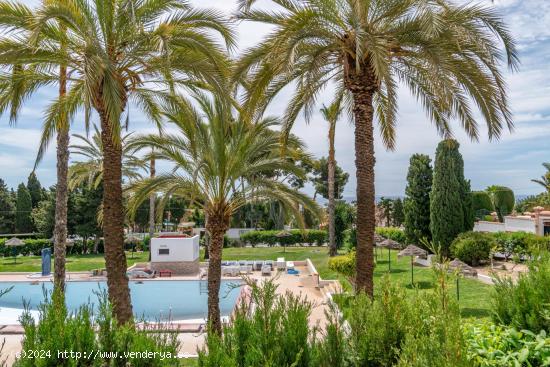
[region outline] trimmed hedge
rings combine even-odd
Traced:
[[[22,239],[25,243],[24,245],[15,247],[8,247],[4,245],[7,239],[3,238],[0,241],[0,256],[8,257],[14,255],[14,248],[17,255],[22,255],[26,256],[29,255],[33,255],[40,256],[42,248],[49,248],[53,250],[53,246],[49,239]]]
[[[291,235],[284,237],[276,237],[280,230],[253,231],[247,232],[241,235],[240,238],[242,242],[247,243],[253,246],[260,244],[265,244],[272,246],[277,244],[289,246],[293,245],[306,244],[312,245],[314,244],[321,246],[327,242],[327,232],[322,230],[306,230],[302,231],[297,229],[289,231]]]
[[[333,257],[329,258],[328,265],[329,269],[341,274],[349,278],[353,278],[355,276],[356,268],[356,255],[355,251],[352,251],[347,254]]]
[[[375,230],[376,233],[388,239],[394,240],[394,241],[398,242],[403,245],[407,243],[405,232],[401,228],[395,227],[377,227]]]

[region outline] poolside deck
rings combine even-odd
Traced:
[[[310,324],[324,326],[326,320],[324,311],[328,311],[326,290],[338,288],[339,284],[323,281],[320,288],[318,276],[311,264],[305,261],[295,261],[295,269],[299,270],[299,275],[292,275],[282,271],[273,271],[271,277],[263,276],[259,271],[255,271],[247,276],[251,279],[259,281],[271,278],[278,284],[277,292],[282,295],[289,291],[306,299],[314,305],[309,320]],[[197,349],[203,347],[205,339],[204,328],[205,320],[185,320],[171,323],[173,328],[181,328],[178,337],[181,343],[180,353],[195,357]],[[23,329],[18,325],[12,325],[2,327],[2,311],[0,308],[0,343],[5,337],[6,343],[4,353],[9,357],[8,366],[12,363],[16,352],[20,350]],[[28,279],[28,273],[2,273],[0,277],[0,281],[36,281],[42,279]],[[88,273],[78,272],[68,274],[69,281],[82,281],[105,280],[101,277],[93,277]],[[169,278],[138,279],[142,281],[198,280],[199,276],[174,276]],[[240,277],[224,277],[224,279],[237,279]]]

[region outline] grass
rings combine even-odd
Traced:
[[[327,247],[289,247],[285,249],[280,247],[232,248],[223,249],[223,260],[262,260],[269,259],[274,260],[279,257],[283,257],[287,260],[304,260],[308,258],[313,262],[323,279],[339,279],[349,290],[349,282],[341,276],[328,268]],[[460,306],[464,317],[481,318],[486,318],[490,316],[490,293],[493,287],[472,279],[460,279]],[[409,293],[416,292],[424,292],[433,288],[432,272],[429,268],[414,267],[414,275],[415,285],[411,287],[410,257],[397,259],[397,251],[391,251],[391,271],[390,275],[392,280],[404,286]],[[0,272],[40,272],[41,257],[32,256],[30,257],[18,257],[17,264],[13,264],[13,258],[4,258],[0,259],[1,268]],[[105,267],[103,255],[70,255],[67,259],[67,271],[87,271]],[[375,290],[383,275],[388,273],[387,250],[380,250],[377,259],[377,264],[374,275],[375,279]],[[136,262],[143,262],[148,260],[148,252],[133,254],[127,252],[127,260],[129,266]],[[457,292],[454,282],[451,286],[451,292]]]

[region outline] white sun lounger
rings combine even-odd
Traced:
[[[294,262],[292,261],[288,261],[287,260],[286,265],[287,270],[290,269],[294,269]]]
[[[286,263],[284,257],[279,257],[276,262],[276,266],[277,270],[285,270],[286,268]]]
[[[154,278],[155,276],[155,272],[153,271],[149,271],[133,269],[133,270],[128,271],[128,276],[132,278]]]

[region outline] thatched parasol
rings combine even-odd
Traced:
[[[377,242],[377,247],[387,248],[388,250],[388,272],[391,272],[391,250],[394,249],[401,249],[401,244],[398,243],[398,242],[391,239],[384,239],[384,240],[378,243]]]
[[[275,235],[278,238],[284,238],[291,237],[292,235],[292,233],[287,230],[283,230],[279,232]],[[283,242],[283,248],[284,248],[283,252],[286,253],[286,243],[285,241],[281,241]]]
[[[14,263],[16,263],[17,258],[16,247],[22,246],[26,243],[25,242],[15,237],[12,237],[12,238],[6,241],[5,244],[6,247],[13,247]]]
[[[457,300],[461,299],[460,298],[459,281],[461,275],[477,276],[477,272],[474,268],[463,262],[458,259],[455,259],[449,263],[448,266],[449,267],[448,271],[457,271],[456,284],[456,290]]]
[[[411,285],[414,285],[414,257],[417,256],[423,256],[427,255],[427,251],[417,246],[413,245],[408,245],[407,247],[398,253],[398,257],[406,256],[410,256],[411,258]]]
[[[141,243],[143,240],[141,238],[134,235],[129,235],[125,240],[126,243],[130,244],[134,244]]]

